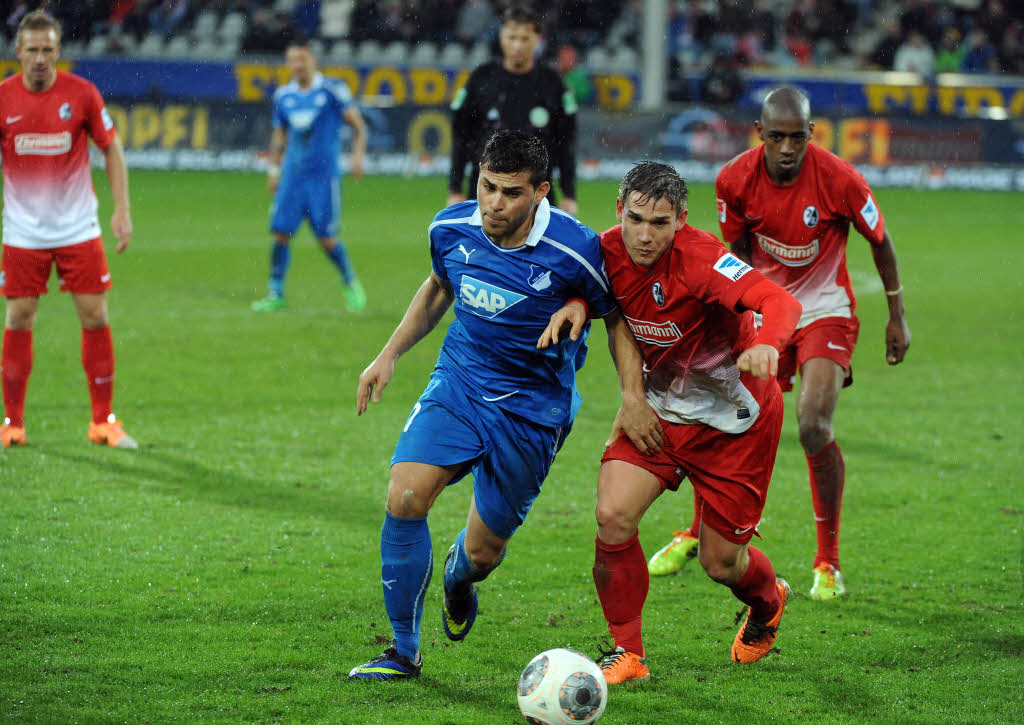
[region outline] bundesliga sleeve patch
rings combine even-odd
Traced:
[[[101,111],[101,117],[104,129],[108,131],[115,125],[109,113],[104,106]]]
[[[861,216],[870,229],[874,230],[878,223],[879,219],[879,212],[871,196],[869,195],[865,204],[860,211]]]
[[[727,216],[727,205],[724,199],[720,198],[716,199],[718,210],[718,215],[720,223],[725,223]]]
[[[738,281],[743,276],[748,272],[752,270],[751,266],[746,264],[731,253],[725,253],[714,265],[713,269],[734,282]]]

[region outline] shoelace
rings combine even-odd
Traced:
[[[617,649],[614,645],[606,640],[602,643],[598,643],[599,657],[594,659],[603,668],[613,665],[621,659],[626,653]],[[605,650],[604,646],[610,646],[610,649]]]
[[[767,635],[776,635],[778,627],[759,623],[748,619],[741,636],[742,643],[749,645],[762,639]]]

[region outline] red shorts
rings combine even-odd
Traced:
[[[780,354],[778,376],[779,383],[783,391],[788,392],[793,389],[796,375],[808,359],[820,357],[833,360],[847,372],[843,386],[847,387],[853,383],[851,361],[859,333],[859,321],[855,315],[849,318],[837,317],[823,318],[797,330]]]
[[[60,290],[78,294],[94,294],[104,292],[112,286],[101,237],[80,243],[48,249],[29,249],[4,245],[0,265],[0,295],[7,297],[37,297],[47,292],[47,284],[53,265],[56,264]]]
[[[601,462],[620,459],[653,473],[666,489],[677,490],[683,479],[688,476],[695,490],[704,500],[701,521],[730,541],[739,544],[746,544],[756,532],[765,503],[783,424],[783,397],[775,380],[758,381],[744,374],[742,378],[761,406],[760,415],[752,427],[743,433],[731,434],[703,424],[679,424],[661,421],[665,435],[662,450],[652,456],[643,456],[623,433],[605,452]]]

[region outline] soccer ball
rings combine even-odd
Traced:
[[[518,705],[527,722],[536,725],[585,725],[598,721],[602,715],[607,701],[607,683],[601,670],[593,660],[577,650],[560,648],[545,651],[533,658],[523,671],[518,683]]]

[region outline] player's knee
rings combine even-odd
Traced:
[[[637,522],[625,511],[620,506],[599,500],[595,511],[598,525],[598,536],[607,543],[611,544],[622,543],[629,540],[635,534]]]
[[[430,503],[426,496],[418,494],[414,489],[398,485],[393,482],[389,485],[386,508],[388,513],[399,518],[421,518],[427,515]]]
[[[734,578],[733,575],[736,564],[736,555],[724,554],[717,552],[707,552],[702,546],[698,554],[700,563],[709,577],[716,582],[725,584],[729,582]]]
[[[826,446],[832,438],[832,428],[831,421],[821,416],[815,416],[807,420],[801,420],[799,427],[799,436],[801,444],[805,451],[812,454],[816,453]]]
[[[481,543],[471,546],[467,541],[466,548],[466,553],[473,566],[482,573],[488,574],[500,564],[503,558],[504,549],[504,545],[497,546]]]

